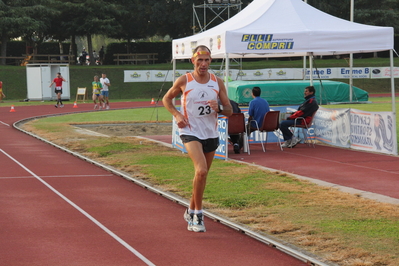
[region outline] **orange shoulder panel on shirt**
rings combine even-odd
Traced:
[[[216,82],[217,80],[216,76],[214,74],[210,74],[211,81],[212,80]]]
[[[187,79],[187,83],[188,83],[194,80],[194,79],[191,73],[187,73],[186,75]]]

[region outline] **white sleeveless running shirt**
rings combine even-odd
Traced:
[[[214,74],[210,74],[210,80],[205,84],[201,84],[196,81],[191,73],[187,73],[186,76],[187,82],[185,90],[181,98],[181,104],[180,113],[187,118],[189,125],[179,129],[180,135],[189,135],[194,136],[202,140],[218,137],[217,122],[218,124],[218,114],[208,105],[207,101],[212,100],[218,100],[219,88],[216,76]]]

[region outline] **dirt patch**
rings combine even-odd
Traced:
[[[172,123],[133,123],[131,124],[94,124],[74,125],[74,126],[82,128],[100,133],[105,135],[122,137],[125,136],[140,136],[163,135],[172,135]]]

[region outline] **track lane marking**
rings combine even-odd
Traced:
[[[0,149],[0,153],[1,152],[17,164],[23,169],[33,176],[57,195],[85,216],[104,231],[135,255],[148,265],[155,266],[155,265],[127,243],[122,239],[110,230],[89,214],[54,188],[49,184],[26,167],[2,149]]]
[[[10,125],[1,121],[0,120],[0,124],[6,125],[6,126],[10,127]]]
[[[58,175],[42,176],[42,178],[73,178],[90,177],[110,177],[114,176],[111,174],[107,174],[109,175]],[[0,177],[0,179],[22,179],[27,178],[25,179],[34,178],[33,176],[6,176],[4,177]]]

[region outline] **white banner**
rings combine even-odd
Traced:
[[[369,112],[353,109],[328,109],[320,107],[316,114],[314,121],[315,133],[317,140],[334,146],[345,147],[349,147],[353,149],[370,151],[388,154],[395,154],[397,142],[394,138],[396,128],[393,124],[393,112]]]
[[[378,68],[374,67],[372,68],[371,69],[371,78],[391,78],[390,67],[382,67]],[[394,67],[394,76],[395,78],[399,77],[399,69],[398,67]]]
[[[246,81],[257,80],[303,80],[304,72],[303,68],[271,68],[269,69],[243,70],[233,69],[229,70],[229,81],[242,80]],[[124,70],[124,82],[173,82],[172,70]],[[390,78],[390,67],[384,67],[376,68],[364,67],[362,68],[352,68],[352,78],[357,79],[380,78]],[[319,69],[313,69],[312,73],[313,79],[350,79],[350,68],[321,68]],[[210,69],[210,72],[223,79],[225,78],[226,73],[224,70]],[[176,70],[176,78],[188,72],[193,70]],[[305,69],[305,79],[310,80],[310,69]],[[394,76],[399,78],[399,68],[394,68]]]
[[[336,146],[350,148],[350,122],[349,109],[328,109],[321,107],[319,107],[314,119],[315,134],[318,140],[325,143]]]
[[[394,139],[395,133],[392,131],[397,129],[393,122],[393,113],[389,112],[366,112],[354,109],[351,109],[350,113],[351,121],[351,147],[355,149],[373,151],[390,154],[392,155],[398,142]]]

